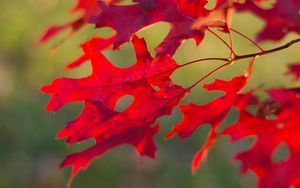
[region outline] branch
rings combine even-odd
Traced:
[[[250,38],[242,33],[232,28],[229,29],[234,32],[247,40],[253,44],[261,51],[265,51],[262,47]]]
[[[251,75],[253,64],[256,58],[260,56],[276,52],[287,48],[299,42],[300,42],[300,38],[297,39],[293,40],[279,47],[267,50],[261,52],[243,55],[235,55],[234,58],[224,59],[226,58],[209,58],[201,59],[189,62],[182,65],[181,66],[181,67],[198,62],[200,61],[211,60],[227,61],[228,62],[224,64],[219,66],[207,74],[192,85],[186,89],[190,90],[207,78],[219,70],[233,63],[233,62],[241,59],[252,58],[252,59],[249,64],[249,68],[246,73],[247,78],[248,77]],[[179,68],[181,68],[180,67],[176,67]]]
[[[197,85],[205,79],[217,71],[231,64],[235,61],[243,59],[252,58],[251,62],[250,60],[249,68],[247,74],[249,76],[251,75],[252,67],[254,62],[257,57],[265,55],[279,51],[287,48],[299,42],[300,42],[300,38],[299,38],[289,42],[282,46],[275,48],[256,53],[249,54],[243,55],[236,55],[232,58],[206,58],[198,59],[188,62],[185,63],[178,66],[165,71],[154,74],[147,77],[148,78],[150,78],[155,77],[168,72],[174,71],[183,67],[193,64],[205,61],[219,61],[228,62],[218,67],[211,72],[210,72],[205,76],[199,80],[187,89],[191,89]]]
[[[223,64],[219,66],[207,74],[192,85],[186,89],[190,90],[200,83],[207,78],[218,71],[219,70],[229,65],[231,65],[231,62],[230,62]]]
[[[231,53],[231,54],[236,55],[236,54],[231,46],[222,38],[216,33],[209,28],[207,30],[212,34],[215,36],[223,43],[227,46]]]
[[[242,55],[237,55],[232,59],[230,60],[232,61],[236,61],[242,59],[244,59],[253,57],[266,55],[272,53],[288,48],[293,45],[299,42],[300,42],[300,38],[293,40],[289,42],[282,46],[272,49],[263,51],[263,52],[254,53],[250,54]]]

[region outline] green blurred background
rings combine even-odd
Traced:
[[[0,123],[0,188],[56,188],[65,187],[71,169],[58,169],[59,164],[68,153],[81,150],[91,143],[80,144],[67,148],[63,140],[54,140],[55,135],[65,124],[79,113],[82,104],[70,104],[57,113],[45,113],[44,107],[49,97],[41,93],[39,89],[42,85],[50,83],[53,78],[64,76],[81,77],[89,74],[91,70],[88,63],[78,69],[68,72],[63,69],[64,65],[81,54],[78,45],[95,35],[109,36],[110,29],[94,30],[92,25],[86,28],[75,35],[59,47],[54,55],[50,55],[50,49],[62,40],[65,35],[59,36],[44,46],[36,47],[37,40],[48,25],[59,23],[64,23],[79,16],[66,13],[73,5],[75,1],[47,0],[0,0],[0,8]],[[184,187],[195,188],[226,188],[253,187],[256,181],[255,177],[251,172],[241,176],[239,172],[239,163],[232,160],[233,154],[244,149],[249,145],[249,141],[233,144],[228,142],[228,138],[221,138],[213,148],[208,159],[196,174],[192,176],[190,167],[193,156],[203,142],[209,129],[209,126],[203,126],[189,140],[179,141],[177,137],[170,140],[164,140],[164,136],[173,125],[182,119],[180,114],[176,108],[172,116],[164,117],[159,120],[163,125],[162,130],[157,137],[156,142],[158,146],[157,159],[155,161],[145,158],[142,165],[132,148],[125,146],[119,147],[97,160],[84,172],[80,172],[73,184],[73,188],[107,188],[180,188]],[[286,69],[286,64],[295,62],[300,60],[299,47],[295,46],[287,50],[258,59],[248,89],[263,84],[266,88],[277,86],[293,86],[292,77],[282,76]],[[193,41],[188,40],[181,46],[174,57],[180,63],[204,57],[228,57],[228,52],[220,41],[208,33],[200,47],[196,47]],[[210,62],[193,65],[176,72],[173,77],[176,82],[185,86],[190,85],[219,64]],[[235,15],[232,26],[253,39],[256,32],[262,28],[264,23],[254,16],[244,13]],[[169,25],[165,23],[159,23],[137,34],[145,38],[151,50],[162,40],[169,30]],[[119,52],[104,52],[110,60],[120,67],[128,66],[134,63],[133,48],[128,44],[124,44]],[[235,75],[243,74],[246,63],[239,62],[219,72],[203,83],[211,82],[215,78],[228,79]],[[216,97],[219,93],[205,93],[199,85],[182,103],[204,103]],[[234,47],[241,54],[257,51],[253,45],[238,36],[234,35]],[[266,42],[261,45],[267,49],[275,47],[297,37],[292,33],[278,43]],[[233,114],[225,124],[234,121]],[[125,100],[118,105],[127,105]]]

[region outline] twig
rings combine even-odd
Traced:
[[[207,74],[192,85],[186,89],[190,90],[200,83],[201,82],[216,72],[221,69],[231,64],[231,62],[226,63],[224,64],[219,66],[212,71]]]
[[[232,59],[230,60],[234,61],[238,61],[237,60],[249,58],[257,56],[261,56],[276,52],[284,49],[288,48],[294,44],[298,43],[299,41],[300,43],[300,38],[293,40],[287,43],[286,44],[279,47],[263,51],[263,52],[254,53],[250,54],[242,55],[237,55]]]
[[[243,37],[247,40],[251,42],[253,44],[261,51],[265,51],[261,46],[251,39],[242,33],[232,28],[230,28],[230,30]]]
[[[231,54],[232,54],[236,55],[232,47],[222,38],[216,33],[209,28],[207,30],[215,36],[223,43],[226,45],[231,52]]]

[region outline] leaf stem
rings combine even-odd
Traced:
[[[230,30],[243,37],[249,41],[256,46],[259,50],[263,52],[264,51],[265,51],[261,46],[251,39],[242,33],[232,28],[230,28]]]
[[[216,68],[207,74],[192,85],[186,89],[191,90],[193,88],[201,82],[207,78],[221,69],[233,63],[229,61],[230,62],[221,65]]]
[[[287,48],[299,42],[300,42],[300,38],[299,38],[286,43],[286,44],[279,47],[267,50],[261,52],[243,55],[235,55],[234,58],[228,58],[230,59],[222,58],[206,58],[206,59],[215,60],[225,61],[228,62],[224,64],[220,66],[219,66],[212,71],[207,74],[192,85],[191,86],[187,88],[189,90],[193,88],[201,82],[216,72],[225,67],[231,64],[235,61],[243,59],[252,58],[249,63],[249,69],[247,75],[248,76],[250,76],[252,71],[253,64],[256,58],[257,58],[260,56],[265,55],[279,51]],[[188,65],[192,63],[198,62],[199,60],[195,60],[182,65],[184,66]],[[204,59],[199,59],[202,61],[206,60]]]
[[[150,78],[158,76],[169,72],[174,71],[180,68],[196,63],[206,61],[223,61],[227,62],[231,59],[221,58],[201,58],[203,59],[198,59],[191,61],[185,63],[170,69],[166,70],[162,72],[159,72],[159,73],[148,76],[147,78]]]
[[[221,37],[216,33],[209,28],[207,30],[215,36],[226,45],[231,52],[231,54],[232,54],[236,55],[232,47],[231,48],[232,44],[232,42],[230,39],[231,43],[230,41],[231,45],[231,46]]]
[[[178,69],[179,68],[192,64],[203,61],[223,61],[227,62],[231,59],[223,58],[205,58],[201,59],[197,59],[189,62],[187,62],[186,63],[179,65]]]

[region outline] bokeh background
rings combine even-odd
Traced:
[[[70,104],[57,113],[45,112],[44,107],[50,97],[43,94],[38,90],[41,86],[50,83],[53,78],[64,76],[81,77],[89,74],[91,70],[88,63],[70,72],[63,69],[66,64],[81,54],[79,44],[96,35],[107,36],[112,32],[108,29],[95,30],[92,25],[76,34],[57,48],[56,53],[51,53],[51,48],[60,42],[66,35],[62,34],[47,44],[37,47],[37,41],[47,26],[58,23],[64,23],[77,17],[79,15],[70,15],[67,11],[73,6],[75,1],[47,0],[0,0],[0,27],[0,188],[56,188],[65,187],[71,169],[58,169],[59,164],[68,153],[80,150],[92,143],[83,143],[67,148],[63,140],[54,140],[55,135],[65,124],[79,113],[82,104]],[[206,137],[209,127],[204,125],[188,140],[181,141],[176,137],[170,140],[164,140],[164,136],[172,126],[180,121],[182,117],[177,108],[172,116],[164,117],[159,120],[164,126],[156,139],[158,147],[157,160],[143,159],[143,165],[131,147],[125,146],[120,147],[108,153],[93,163],[86,171],[80,172],[73,184],[73,188],[169,188],[180,188],[184,187],[195,188],[249,188],[255,185],[256,177],[250,172],[241,177],[239,170],[239,163],[232,160],[233,154],[246,148],[250,144],[249,140],[233,144],[229,142],[227,138],[221,138],[213,148],[207,160],[196,174],[192,176],[190,167],[193,156],[200,147]],[[291,86],[296,85],[290,76],[282,76],[286,70],[286,64],[300,61],[299,46],[294,46],[287,50],[259,58],[254,68],[254,74],[250,81],[249,89],[263,84],[266,88],[277,86]],[[181,46],[175,56],[178,63],[205,57],[227,57],[229,53],[221,42],[208,32],[200,47],[196,47],[193,41],[188,40]],[[178,71],[172,76],[177,83],[188,86],[219,64],[216,62],[206,62],[193,65]],[[265,24],[257,18],[247,13],[234,15],[233,22],[233,27],[252,38]],[[154,55],[153,49],[167,33],[170,26],[166,23],[160,23],[138,33],[138,35],[145,38]],[[135,62],[132,48],[130,44],[124,44],[119,52],[105,52],[106,56],[118,66],[123,67],[129,66]],[[211,82],[214,78],[225,79],[242,74],[247,62],[240,61],[215,74],[203,83]],[[195,102],[200,104],[210,101],[220,93],[205,93],[199,85],[189,96],[184,99],[183,103]],[[234,35],[234,47],[240,54],[258,51],[255,47],[241,37]],[[275,47],[297,37],[293,32],[278,43],[266,42],[260,44],[266,49]],[[118,104],[124,109],[129,102],[125,98]],[[224,125],[235,120],[234,111]],[[208,6],[212,6],[212,0]]]

